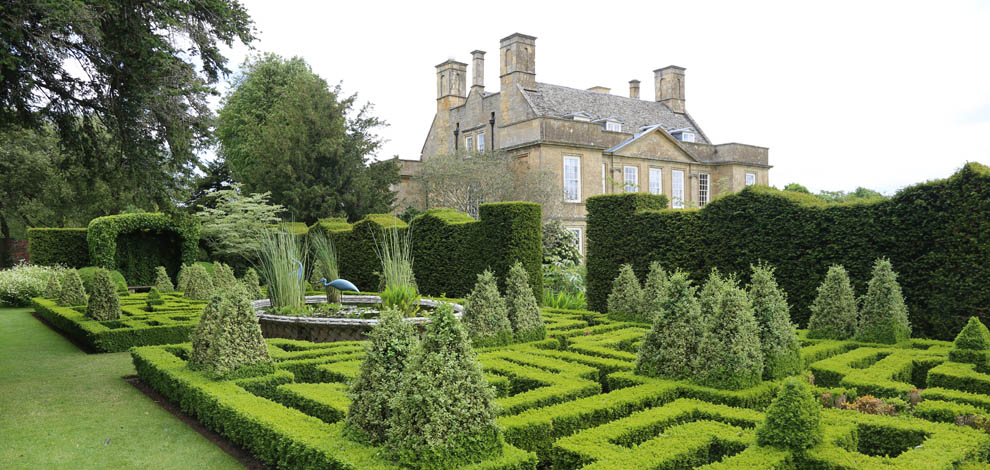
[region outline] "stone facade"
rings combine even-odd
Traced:
[[[501,40],[499,53],[500,91],[493,93],[484,91],[484,51],[472,51],[472,86],[467,89],[467,64],[451,60],[437,65],[437,111],[423,147],[419,161],[403,160],[398,199],[400,208],[410,205],[423,209],[424,198],[414,178],[421,162],[433,156],[471,151],[504,151],[528,168],[548,168],[560,175],[565,201],[561,218],[566,226],[580,233],[582,253],[585,246],[585,198],[598,194],[628,191],[642,191],[666,194],[674,208],[700,207],[718,195],[738,191],[748,184],[769,184],[768,148],[735,143],[713,145],[685,107],[685,68],[671,65],[654,71],[654,100],[640,99],[640,81],[631,79],[629,97],[612,94],[608,88],[597,86],[584,90],[536,82],[536,37],[516,33]],[[569,178],[565,176],[565,165],[570,165]]]

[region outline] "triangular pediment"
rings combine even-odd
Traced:
[[[608,150],[612,155],[646,158],[654,158],[681,161],[692,163],[697,162],[677,140],[661,128],[657,127],[635,135],[630,139]]]

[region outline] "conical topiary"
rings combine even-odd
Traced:
[[[692,286],[687,274],[679,271],[672,274],[665,283],[657,313],[651,330],[646,336],[641,344],[636,364],[636,373],[650,376],[674,379],[684,379],[693,377],[694,373],[693,361],[697,354],[697,349],[704,332],[699,304],[695,294],[697,288]]]
[[[770,446],[797,452],[802,452],[822,442],[824,437],[824,430],[821,420],[821,405],[812,394],[809,385],[795,376],[785,380],[778,394],[766,411],[764,423],[756,429],[757,443],[761,446]]]
[[[86,315],[94,320],[101,321],[117,320],[120,316],[120,307],[116,287],[111,279],[109,271],[99,268],[94,273],[92,284],[92,293],[89,298],[86,311]]]
[[[716,285],[701,290],[708,290],[712,299],[717,299],[717,303],[713,306],[712,316],[703,320],[705,330],[698,348],[698,355],[694,367],[694,380],[699,384],[716,388],[737,389],[753,386],[760,383],[764,366],[759,337],[759,327],[753,314],[752,306],[747,294],[732,281],[718,277],[714,281]]]
[[[824,280],[817,290],[817,296],[810,307],[811,314],[808,324],[808,338],[817,339],[832,339],[841,340],[850,339],[856,332],[857,312],[856,299],[846,270],[842,266],[834,265],[829,268]]]
[[[188,282],[188,272],[191,265],[183,264],[177,276],[177,281],[175,287],[176,290],[180,292],[185,292]]]
[[[175,289],[165,267],[163,266],[157,266],[156,269],[156,273],[155,286],[160,293],[166,293],[173,292]]]
[[[949,360],[953,362],[969,363],[977,365],[981,372],[990,366],[990,331],[977,317],[973,316],[969,320],[967,324],[960,332],[954,340],[952,349],[949,352]]]
[[[544,339],[546,335],[545,326],[536,299],[528,282],[528,274],[521,262],[516,262],[510,269],[506,283],[506,300],[508,316],[516,341],[521,342],[535,341]]]
[[[52,272],[48,277],[43,293],[44,298],[52,300],[56,300],[61,290],[61,284],[59,280],[59,273]]]
[[[645,322],[646,320],[642,313],[643,301],[643,290],[630,264],[625,264],[620,267],[619,274],[613,282],[612,290],[607,299],[607,307],[609,317],[616,320]]]
[[[499,293],[494,275],[491,271],[487,270],[478,275],[478,281],[466,299],[463,321],[473,343],[477,347],[484,347],[506,345],[512,342],[512,327],[509,321],[505,302]]]
[[[887,258],[876,259],[873,270],[873,275],[867,287],[867,293],[862,297],[856,339],[860,341],[891,344],[907,340],[911,334],[911,328],[901,290],[897,280],[897,275],[892,269],[892,265]]]
[[[248,268],[240,282],[244,285],[250,296],[256,296],[259,298],[264,297],[264,293],[260,286],[260,278],[254,268]]]
[[[238,282],[231,267],[218,261],[213,262],[214,270],[213,283],[215,289],[228,289]]]
[[[661,307],[665,300],[664,296],[666,292],[666,284],[668,281],[668,274],[663,268],[659,261],[655,261],[650,265],[650,269],[643,286],[643,305],[641,309],[642,315],[645,321],[653,322]]]
[[[754,315],[760,328],[760,342],[765,364],[763,376],[764,380],[775,380],[799,373],[803,367],[800,352],[800,343],[797,336],[796,327],[791,321],[786,295],[779,287],[774,276],[774,269],[767,265],[751,266],[752,275],[748,293],[753,306]]]
[[[721,296],[729,289],[736,286],[733,282],[723,276],[717,268],[713,268],[699,293],[699,302],[703,319],[706,322],[717,318],[722,301]]]
[[[231,378],[249,376],[269,372],[274,370],[254,309],[243,287],[236,284],[231,289],[219,290],[213,295],[201,314],[199,322],[192,336],[192,352],[188,363],[192,369],[205,371],[214,378]]]
[[[214,290],[213,283],[209,274],[203,265],[195,264],[187,268],[185,277],[183,279],[186,284],[183,292],[184,298],[195,300],[209,300]]]
[[[61,306],[66,306],[85,305],[87,301],[87,297],[82,280],[78,273],[75,269],[70,269],[65,275],[62,282],[61,289],[57,298],[57,304]]]
[[[392,400],[398,393],[402,377],[410,355],[417,343],[417,332],[411,323],[403,320],[403,314],[396,309],[383,309],[377,325],[368,334],[369,341],[365,344],[365,356],[360,373],[351,383],[349,391],[351,402],[346,421],[349,428],[362,440],[366,440],[373,444],[380,444],[384,442],[393,412]]]
[[[394,411],[387,437],[386,447],[402,467],[418,469],[441,469],[456,468],[500,455],[503,444],[501,433],[496,421],[497,411],[494,389],[487,383],[475,353],[461,325],[454,316],[452,307],[444,303],[432,314],[422,341],[410,357],[397,395],[393,402]]]
[[[146,306],[148,311],[154,311],[154,307],[165,304],[163,300],[157,287],[152,287],[146,296]]]

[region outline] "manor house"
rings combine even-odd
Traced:
[[[585,199],[596,194],[635,191],[666,195],[673,209],[703,206],[718,194],[738,191],[748,184],[769,184],[768,148],[736,143],[713,144],[685,107],[685,68],[672,65],[654,70],[654,97],[640,98],[640,80],[629,80],[628,96],[620,96],[599,85],[583,90],[536,81],[536,37],[515,33],[501,40],[499,53],[500,91],[486,92],[484,81],[485,51],[472,51],[472,82],[467,88],[467,64],[450,59],[436,66],[437,110],[418,161],[403,160],[398,199],[401,208],[410,205],[422,208],[424,197],[416,187],[415,175],[421,161],[437,155],[475,151],[498,151],[507,153],[523,168],[549,168],[559,175],[564,208],[560,219],[577,235],[583,254],[585,245]]]

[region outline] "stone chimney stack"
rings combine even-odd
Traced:
[[[640,81],[635,79],[629,81],[629,97],[633,99],[640,99]]]
[[[517,84],[527,89],[534,89],[536,84],[535,75],[535,37],[519,33],[515,33],[501,40],[500,49],[500,76],[503,81],[503,92],[508,84]]]
[[[685,68],[677,66],[671,65],[666,67],[655,70],[655,90],[656,100],[665,104],[676,113],[685,113]]]
[[[472,57],[472,91],[476,86],[483,95],[484,87],[484,58],[485,52],[480,50],[471,51]]]

